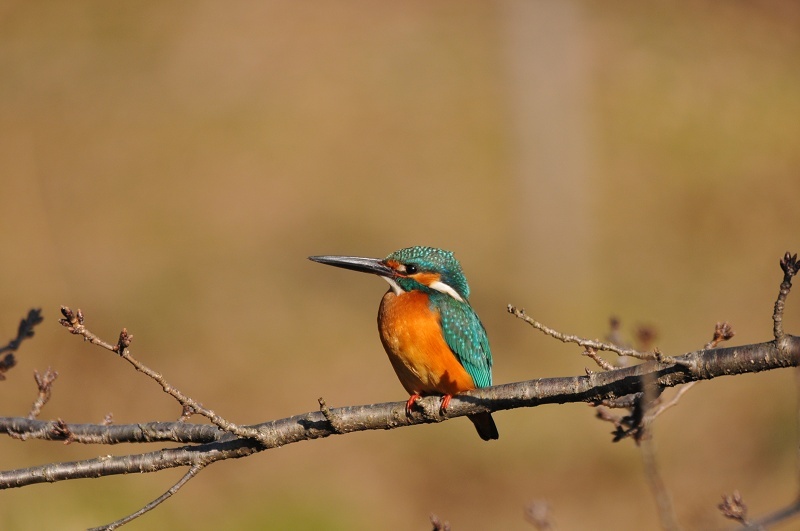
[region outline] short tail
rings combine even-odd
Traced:
[[[494,421],[490,413],[480,413],[468,416],[469,420],[474,424],[479,435],[484,441],[495,440],[499,438],[499,434]]]

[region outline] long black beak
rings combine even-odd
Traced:
[[[309,259],[316,262],[324,264],[360,272],[370,273],[385,277],[393,277],[397,276],[396,272],[388,266],[380,259],[359,257],[341,256],[310,256]]]

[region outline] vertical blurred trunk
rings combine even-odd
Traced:
[[[574,289],[584,294],[588,284],[586,261],[593,253],[593,225],[595,221],[591,205],[591,155],[589,114],[590,78],[588,70],[585,30],[580,3],[566,0],[505,0],[502,13],[508,75],[508,107],[513,128],[512,165],[517,234],[518,263],[530,274],[557,281],[568,278]]]

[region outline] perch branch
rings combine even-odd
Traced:
[[[202,461],[243,457],[252,453],[302,441],[365,430],[387,430],[417,424],[441,422],[447,419],[482,412],[503,410],[557,403],[584,402],[594,404],[643,391],[648,381],[655,387],[664,388],[722,376],[757,372],[800,365],[800,338],[786,335],[784,348],[779,350],[773,342],[697,351],[686,354],[674,362],[653,361],[592,375],[538,379],[495,386],[453,396],[447,411],[433,416],[416,410],[406,414],[406,401],[328,409],[329,416],[336,419],[336,429],[320,410],[242,428],[247,433],[258,433],[256,438],[237,438],[234,434],[221,432],[214,426],[199,426],[182,422],[127,425],[65,425],[12,418],[0,418],[0,431],[23,438],[64,439],[69,436],[73,442],[100,443],[172,441],[211,441],[192,446],[163,450],[135,456],[115,456],[72,463],[60,463],[0,472],[0,489],[18,487],[38,483],[137,472],[148,472],[180,466],[192,466]],[[438,410],[439,397],[429,396],[419,400],[428,403],[427,410]],[[689,361],[696,369],[688,370]]]

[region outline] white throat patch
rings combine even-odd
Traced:
[[[399,295],[403,293],[404,293],[404,291],[394,279],[388,277],[382,276],[380,277],[384,279],[384,280],[388,282],[391,288],[395,295]]]

